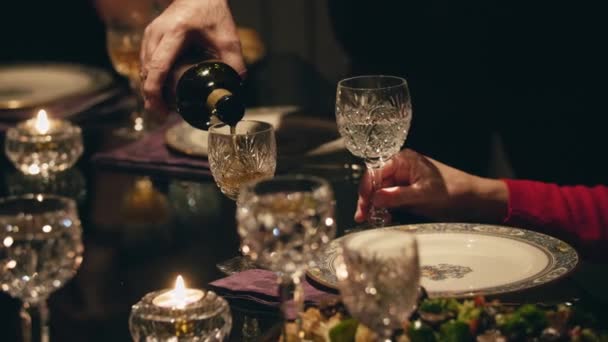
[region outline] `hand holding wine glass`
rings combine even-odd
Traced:
[[[405,140],[410,127],[412,115],[411,101],[407,84],[404,78],[390,76],[361,76],[341,80],[338,85],[336,100],[336,119],[340,133],[344,138],[347,149],[356,156],[364,159],[372,181],[372,193],[381,186],[381,168],[385,162],[398,153]],[[373,227],[384,226],[390,218],[386,209],[370,206],[368,221]]]

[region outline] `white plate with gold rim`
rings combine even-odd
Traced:
[[[112,76],[106,71],[91,67],[74,64],[60,63],[32,64],[15,64],[0,66],[0,109],[6,110],[36,107],[78,96],[89,95],[107,88],[113,81]]]
[[[558,239],[544,234],[522,229],[491,225],[460,223],[432,223],[428,224],[406,225],[357,232],[357,239],[374,241],[374,245],[368,247],[380,254],[389,253],[397,246],[392,246],[390,241],[382,241],[383,231],[396,229],[412,231],[416,236],[418,243],[422,277],[421,282],[431,297],[463,297],[479,295],[489,295],[517,291],[541,285],[562,277],[574,269],[579,260],[577,252],[569,245]],[[336,267],[339,260],[339,249],[341,237],[332,241],[321,255],[315,259],[317,267],[309,270],[308,276],[318,283],[333,288],[337,288]]]

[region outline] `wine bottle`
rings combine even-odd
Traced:
[[[242,119],[245,109],[241,93],[242,79],[236,71],[226,64],[215,60],[209,60],[187,67],[184,72],[184,67],[174,74],[177,78],[174,97],[177,112],[191,125],[200,129],[206,130],[213,124],[220,121],[234,127]]]

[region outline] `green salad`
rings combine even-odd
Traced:
[[[568,303],[550,306],[529,304],[519,305],[504,305],[496,301],[486,302],[483,297],[461,300],[451,299],[434,299],[424,298],[420,300],[418,308],[412,318],[395,337],[396,341],[426,342],[443,341],[448,342],[475,341],[482,342],[505,341],[559,341],[608,342],[608,334],[605,330],[606,326],[601,324],[593,316],[581,309]],[[376,341],[376,335],[349,315],[343,305],[338,302],[324,304],[319,307],[309,308],[302,317],[303,327],[310,341],[359,342]]]

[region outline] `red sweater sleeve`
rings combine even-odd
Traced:
[[[550,232],[565,234],[575,237],[582,242],[598,242],[608,240],[608,187],[604,186],[587,187],[583,186],[560,186],[553,184],[522,180],[505,180],[509,193],[508,213],[504,221],[507,224],[524,227],[529,226]]]

